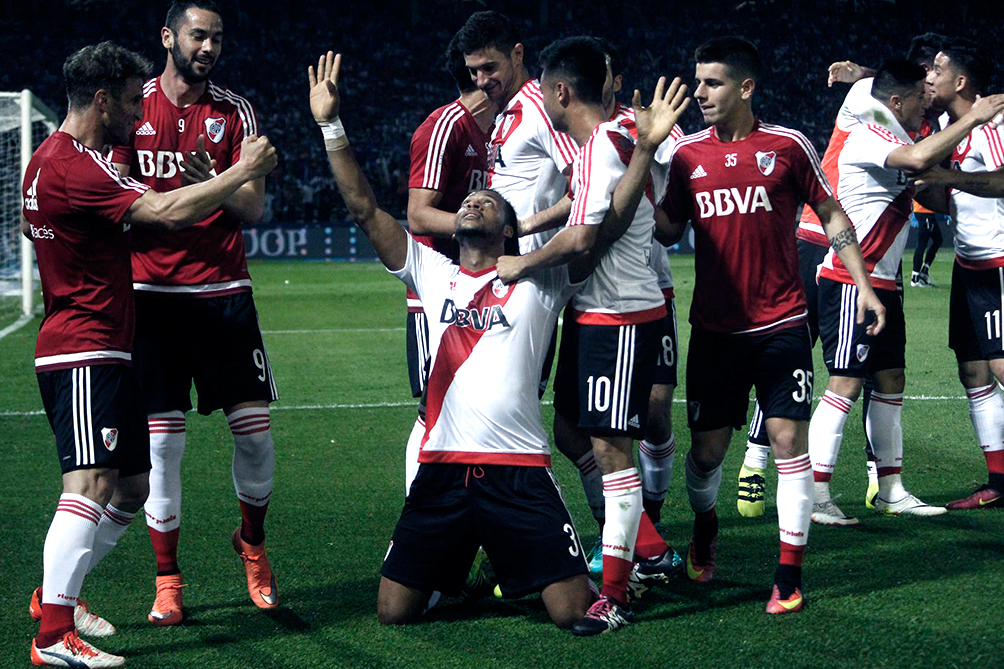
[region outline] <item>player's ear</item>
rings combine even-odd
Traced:
[[[622,75],[616,75],[613,80],[613,90],[615,93],[621,91],[623,83],[622,81],[623,79]]]
[[[523,64],[524,48],[523,43],[517,43],[513,48],[510,54],[510,58],[515,66],[518,67]]]
[[[741,83],[742,97],[743,100],[749,100],[752,96],[755,91],[756,83],[754,79],[750,78],[747,78]]]
[[[98,89],[94,94],[92,101],[93,107],[101,113],[107,111],[109,101],[111,96],[106,89]]]
[[[161,30],[162,45],[167,49],[173,48],[174,40],[174,36],[173,32],[170,28],[165,26]]]

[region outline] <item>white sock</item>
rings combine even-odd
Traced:
[[[95,534],[91,556],[86,572],[89,574],[106,555],[111,551],[128,528],[135,517],[135,512],[131,513],[125,512],[109,504],[105,509],[101,517]]]
[[[867,462],[867,473],[869,485],[878,483],[878,476],[876,462],[869,460]]]
[[[409,435],[406,448],[405,471],[405,481],[406,497],[410,492],[410,488],[414,479],[418,472],[419,466],[418,461],[421,449],[421,444],[427,427],[421,417],[417,417],[414,425]]]
[[[180,527],[182,494],[181,483],[181,463],[186,444],[185,419],[184,413],[179,410],[149,415],[151,471],[149,477],[150,492],[144,507],[147,523],[150,528],[162,532],[168,532]]]
[[[251,407],[234,411],[226,416],[234,439],[234,453],[232,465],[233,482],[239,500],[254,506],[263,506],[267,504],[272,492],[275,463],[274,445],[270,429],[270,416],[268,407]]]
[[[776,498],[780,541],[797,546],[806,546],[813,503],[813,474],[809,455],[805,454],[791,459],[775,459],[778,472],[778,480]]]
[[[605,518],[605,501],[603,481],[603,477],[596,463],[593,453],[590,449],[574,463],[579,472],[582,485],[587,502],[591,510],[593,517],[599,520]]]
[[[747,468],[766,469],[769,457],[770,449],[768,445],[757,444],[749,441],[746,446],[746,450],[744,458],[744,464]]]
[[[100,505],[81,495],[64,493],[60,497],[56,512],[46,536],[43,553],[43,604],[52,604],[66,606],[76,606],[83,580],[90,562],[95,536],[103,509]]]
[[[880,497],[887,502],[896,502],[903,498],[907,493],[902,484],[901,473],[903,449],[902,428],[901,421],[903,394],[883,394],[872,391],[866,423],[866,431],[873,448],[876,460]]]
[[[664,500],[672,481],[672,473],[676,450],[675,437],[671,432],[669,439],[661,444],[652,444],[646,440],[640,441],[638,447],[639,467],[641,471],[643,490],[643,498],[651,500]]]
[[[849,413],[853,405],[853,401],[830,391],[826,390],[811,418],[808,434],[809,440],[809,454],[817,483],[823,483],[827,485],[815,487],[815,502],[824,502],[830,499],[828,482],[833,473],[838,457],[842,440],[844,427]]]
[[[971,388],[966,390],[969,407],[969,413],[977,440],[982,450],[1000,450],[1004,441],[1004,402],[995,382],[986,386]]]
[[[634,467],[602,476],[602,489],[605,500],[606,520],[603,527],[603,555],[615,557],[629,562],[633,560],[634,550],[643,506],[642,501],[642,484],[637,468]]]
[[[708,512],[715,507],[722,476],[722,471],[720,465],[710,472],[701,472],[692,461],[692,452],[688,452],[685,462],[685,474],[688,496],[692,510],[696,513]]]

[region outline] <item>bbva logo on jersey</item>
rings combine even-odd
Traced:
[[[458,308],[452,299],[447,299],[444,303],[441,315],[440,322],[448,325],[454,324],[460,327],[467,327],[475,330],[488,331],[497,325],[508,328],[510,325],[505,317],[501,305],[492,305],[477,309]]]
[[[695,196],[699,209],[699,217],[708,218],[712,216],[727,216],[737,211],[740,214],[755,213],[758,208],[768,212],[774,211],[767,192],[764,186],[747,186],[745,191],[742,195],[737,188],[723,189],[696,192]]]
[[[209,118],[205,119],[205,125],[208,136],[214,143],[219,143],[222,139],[225,131],[226,119],[225,117],[218,117],[216,118]]]

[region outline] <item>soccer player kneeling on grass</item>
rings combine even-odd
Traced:
[[[499,279],[494,266],[517,227],[516,214],[506,200],[492,190],[475,191],[464,200],[454,222],[460,249],[460,266],[410,237],[391,216],[380,210],[350,150],[338,114],[337,77],[341,59],[330,52],[309,69],[311,112],[322,128],[331,169],[352,216],[368,236],[384,265],[416,291],[430,315],[431,368],[428,385],[427,417],[419,468],[383,565],[377,607],[382,624],[405,624],[423,613],[435,592],[459,593],[479,545],[483,545],[507,597],[539,591],[554,624],[566,629],[582,619],[594,598],[578,536],[551,471],[548,439],[541,422],[538,388],[542,359],[558,314],[596,259],[589,253],[580,262],[543,270],[508,286]],[[614,195],[618,211],[633,210],[640,201],[659,134],[666,137],[676,116],[666,100],[658,98],[640,117],[639,125],[646,150],[636,151],[629,177],[621,180]],[[621,222],[612,215],[606,230]]]

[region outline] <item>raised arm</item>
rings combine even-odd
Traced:
[[[921,188],[928,188],[933,191],[942,190],[940,187],[953,188],[982,198],[1004,198],[1004,167],[993,171],[966,172],[954,169],[950,170],[938,166],[926,171],[917,178],[916,185]]]
[[[866,311],[871,311],[875,316],[875,320],[867,329],[868,334],[876,336],[885,326],[885,309],[872,287],[855,231],[853,226],[835,199],[831,196],[813,208],[820,220],[832,248],[847,269],[858,289],[856,322],[860,324],[864,322]]]
[[[319,58],[316,72],[312,65],[308,69],[310,108],[316,122],[321,126],[330,166],[337,186],[345,202],[351,217],[364,231],[384,265],[391,271],[401,270],[407,261],[408,235],[391,215],[380,209],[370,186],[355,159],[338,115],[340,102],[337,84],[342,55],[330,51]]]
[[[190,226],[206,218],[221,207],[222,203],[244,185],[268,174],[278,164],[276,151],[265,137],[259,138],[253,135],[246,138],[242,143],[240,160],[217,177],[201,183],[197,183],[164,193],[149,190],[131,204],[123,220],[128,223],[157,229],[174,230]]]
[[[828,73],[827,86],[832,87],[834,83],[840,82],[853,84],[861,79],[875,76],[876,71],[853,62],[845,60],[832,63],[828,68]]]
[[[450,237],[454,234],[456,212],[450,212],[440,209],[439,205],[443,197],[443,192],[424,188],[409,188],[407,215],[410,231],[414,234],[444,237]]]
[[[1004,93],[977,99],[970,111],[946,128],[914,144],[904,145],[892,151],[885,162],[887,167],[913,173],[920,172],[933,166],[950,155],[953,149],[976,127],[991,120],[1004,110]]]

